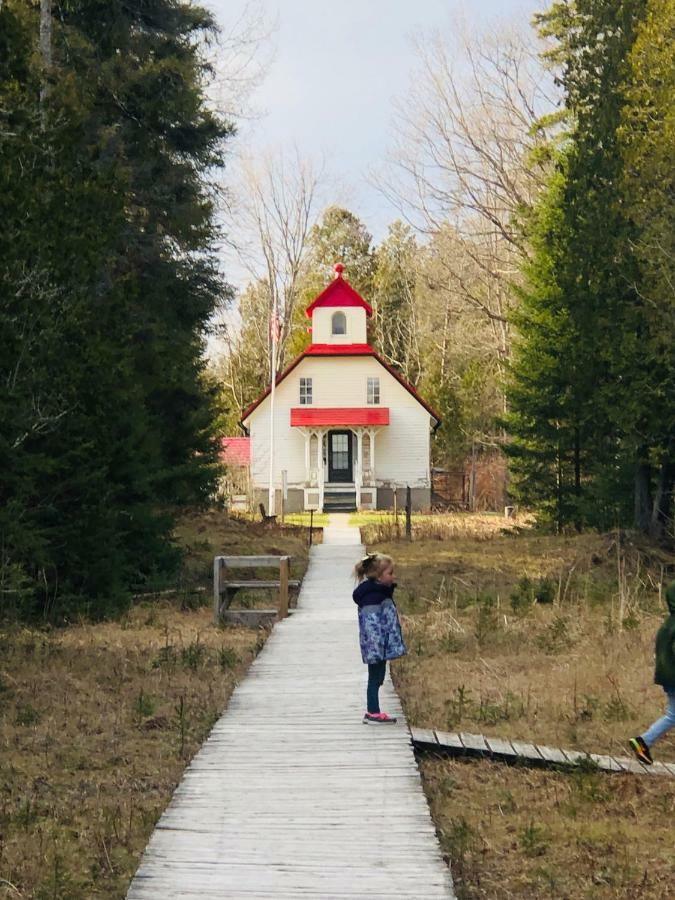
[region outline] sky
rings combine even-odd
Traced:
[[[253,4],[244,0],[200,0],[213,11],[226,35],[258,11],[267,23],[269,35],[257,52],[258,59],[267,63],[265,75],[247,100],[247,116],[238,118],[234,151],[248,157],[269,149],[296,145],[303,156],[324,161],[333,201],[348,207],[360,217],[377,242],[386,236],[388,224],[400,216],[396,208],[368,181],[369,173],[383,162],[392,143],[394,102],[407,93],[416,65],[412,36],[438,30],[450,34],[462,18],[466,24],[498,29],[500,20],[519,18],[528,23],[535,11],[549,4],[542,0],[474,0],[473,4],[456,0],[340,0],[339,4],[320,0],[258,0]],[[228,279],[240,288],[247,276],[231,259],[226,266]]]

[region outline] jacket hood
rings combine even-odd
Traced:
[[[675,581],[672,581],[669,585],[666,590],[665,597],[668,608],[671,615],[675,615]]]
[[[367,578],[360,583],[353,592],[353,599],[357,604],[361,601],[368,595],[376,594],[381,596],[383,599],[387,597],[392,597],[395,584],[389,586],[381,584],[373,579]]]

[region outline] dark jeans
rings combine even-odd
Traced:
[[[379,689],[384,681],[387,661],[383,660],[376,663],[368,664],[367,708],[368,713],[380,713],[379,700]]]

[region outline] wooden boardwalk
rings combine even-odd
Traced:
[[[409,898],[453,898],[451,875],[442,858],[399,703],[388,678],[381,691],[383,708],[400,716],[397,726],[363,726],[366,670],[360,659],[351,569],[363,551],[357,529],[346,527],[347,516],[332,516],[322,544],[314,548],[295,613],[277,625],[264,648],[231,698],[228,707],[188,769],[154,832],[127,896],[129,900],[177,900],[181,898]]]

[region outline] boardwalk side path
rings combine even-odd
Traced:
[[[632,758],[588,753],[577,750],[558,748],[470,733],[449,733],[441,731],[412,727],[410,730],[414,746],[421,751],[457,756],[472,756],[531,766],[571,769],[585,764],[595,766],[598,770],[613,773],[628,773],[652,776],[659,775],[675,777],[675,764],[655,761],[650,767]]]
[[[366,672],[360,658],[355,608],[351,601],[351,568],[362,553],[358,530],[347,527],[347,516],[334,515],[324,533],[324,544],[314,548],[295,613],[277,626],[246,677],[232,695],[228,709],[190,765],[151,838],[129,892],[127,900],[177,900],[181,898],[415,898],[453,898],[452,881],[439,849],[399,702],[388,679],[381,692],[383,708],[400,716],[399,725],[380,728],[362,725]]]

